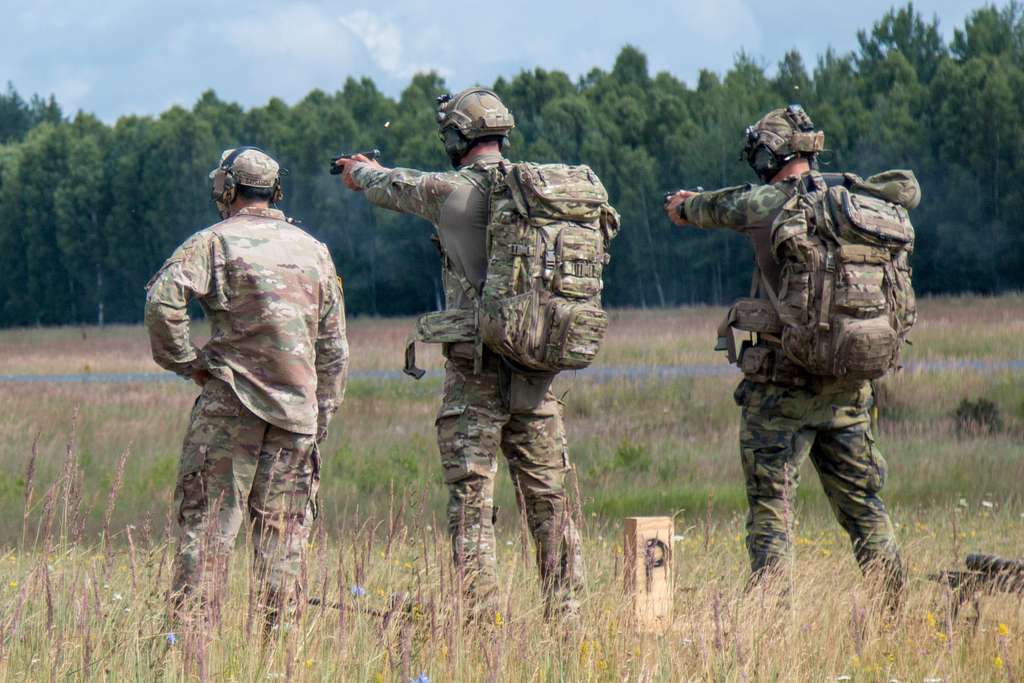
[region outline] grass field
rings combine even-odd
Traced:
[[[912,576],[908,606],[901,622],[885,625],[878,616],[810,468],[797,495],[796,556],[786,578],[792,589],[788,607],[775,607],[774,592],[745,594],[742,516],[745,504],[737,450],[737,410],[731,399],[735,376],[592,380],[581,374],[560,379],[581,504],[590,584],[580,628],[565,632],[543,622],[529,548],[524,544],[506,478],[499,479],[501,557],[507,608],[499,624],[463,631],[451,593],[446,540],[439,535],[445,502],[433,431],[440,381],[354,380],[325,448],[320,521],[308,571],[315,593],[380,610],[396,591],[411,593],[418,605],[411,622],[389,622],[357,612],[313,609],[262,656],[247,621],[247,564],[238,552],[225,621],[207,639],[180,633],[169,646],[161,594],[168,581],[167,522],[178,452],[195,388],[184,382],[86,383],[0,382],[0,468],[0,541],[9,550],[0,560],[0,673],[7,679],[187,680],[202,674],[226,680],[411,680],[423,672],[433,681],[522,680],[864,680],[1024,680],[1024,608],[1019,598],[987,598],[977,625],[948,620],[941,588],[923,579],[928,571],[953,564],[967,551],[981,550],[1016,557],[1024,553],[1024,371],[907,371],[887,380],[882,388],[879,443],[889,462],[890,478],[884,495],[895,517]],[[1024,359],[1024,296],[924,300],[907,361],[1002,361]],[[140,327],[0,331],[0,375],[156,372]],[[675,623],[659,640],[637,636],[627,622],[621,590],[621,516],[637,514],[676,514],[678,541]],[[600,363],[611,367],[724,363],[711,349],[720,309],[695,308],[670,311],[618,311]],[[353,370],[397,369],[410,320],[351,320]],[[992,400],[1002,420],[993,430],[962,425],[954,415],[961,401]],[[109,519],[109,547],[100,541],[121,457],[127,452],[123,476]],[[438,354],[420,352],[431,367],[440,367]],[[354,584],[366,588],[366,596],[352,597]]]

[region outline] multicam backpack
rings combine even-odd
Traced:
[[[455,272],[474,309],[458,309],[423,315],[406,349],[406,373],[418,378],[423,372],[415,367],[414,341],[445,342],[476,341],[479,372],[483,345],[522,368],[543,373],[585,368],[595,359],[609,324],[601,303],[604,267],[609,262],[608,243],[619,233],[619,215],[608,203],[608,193],[594,172],[587,166],[503,162],[492,170],[487,238],[487,275],[479,293],[461,274]]]
[[[811,173],[808,191],[796,194],[772,227],[772,250],[782,269],[781,289],[777,294],[762,282],[782,323],[781,345],[787,357],[813,374],[854,379],[877,379],[898,365],[900,349],[917,317],[909,259],[916,238],[907,209],[916,207],[920,198],[919,186],[911,171],[890,171],[864,180],[852,173],[826,179],[819,173]]]
[[[601,305],[604,266],[609,262],[607,247],[619,230],[618,215],[609,205],[607,192],[599,179],[588,166],[517,164],[502,163],[493,170],[488,232],[488,269],[479,304],[479,328],[482,341],[495,352],[530,370],[556,371],[585,368],[594,360],[607,329],[608,319]]]

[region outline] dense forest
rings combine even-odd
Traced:
[[[650,74],[641,48],[623,47],[610,72],[595,69],[575,82],[562,72],[537,69],[493,84],[518,119],[509,155],[516,159],[588,163],[601,175],[623,217],[623,233],[614,245],[606,292],[607,302],[617,306],[661,306],[699,302],[721,303],[746,289],[751,255],[745,239],[725,231],[676,230],[661,215],[661,196],[669,189],[722,186],[755,180],[738,156],[744,127],[772,108],[800,101],[827,136],[826,170],[851,170],[865,175],[889,168],[914,168],[923,184],[924,200],[913,216],[918,235],[914,280],[920,293],[993,292],[1024,288],[1024,37],[1024,9],[1013,3],[975,10],[947,44],[937,26],[910,6],[891,10],[868,30],[858,32],[858,48],[848,55],[828,51],[809,67],[798,52],[789,52],[774,69],[741,53],[726,75],[703,71],[694,85],[666,73]],[[345,279],[349,311],[356,314],[405,314],[436,308],[441,300],[437,256],[423,221],[369,208],[360,196],[342,190],[326,170],[329,157],[339,152],[379,146],[386,164],[442,170],[447,165],[432,119],[436,95],[465,86],[429,74],[415,76],[397,101],[382,94],[369,79],[347,79],[334,94],[316,90],[292,107],[277,99],[247,111],[206,91],[190,110],[176,106],[157,117],[125,116],[110,126],[87,113],[66,116],[52,97],[23,99],[11,85],[0,97],[0,326],[139,321],[147,278],[185,237],[217,220],[206,176],[223,148],[248,143],[267,149],[289,169],[283,209],[329,246]]]

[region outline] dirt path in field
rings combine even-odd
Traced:
[[[664,379],[693,377],[730,376],[738,373],[736,367],[723,363],[717,364],[663,365],[641,366],[597,366],[578,372],[579,378],[597,381]],[[0,375],[0,382],[35,383],[123,383],[175,381],[178,377],[166,372],[149,373],[120,373],[28,374]],[[908,362],[904,368],[905,373],[963,372],[982,373],[1005,371],[1024,371],[1024,359],[1010,360],[954,359],[943,360]],[[353,371],[350,376],[351,380],[395,381],[407,378],[399,371],[383,370]],[[440,369],[427,372],[426,377],[442,377]]]

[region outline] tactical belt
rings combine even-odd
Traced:
[[[764,278],[759,268],[755,267],[752,278],[749,297],[737,300],[730,308],[725,318],[719,326],[717,332],[718,338],[715,351],[726,351],[729,363],[738,364],[740,355],[737,351],[734,330],[756,333],[760,336],[769,335],[776,338],[780,338],[784,327],[779,314],[779,300],[773,289]],[[768,295],[768,300],[757,296],[762,291]]]
[[[754,269],[749,298],[737,299],[718,328],[718,342],[714,350],[726,351],[729,362],[738,365],[745,377],[751,381],[801,387],[812,385],[820,379],[789,360],[782,347],[781,338],[784,326],[779,315],[779,300],[777,294],[765,279],[759,268]],[[744,340],[737,350],[734,330],[747,332],[756,336],[750,340]],[[757,297],[762,291],[768,299]]]
[[[470,309],[456,309],[431,313],[421,316],[417,321],[415,330],[406,341],[404,373],[418,380],[424,375],[426,371],[416,366],[415,342],[440,343],[448,344],[463,342],[474,342],[474,370],[477,375],[482,369],[483,352],[482,340],[478,332],[478,322],[477,307]]]
[[[417,320],[416,329],[406,340],[404,373],[418,380],[426,373],[416,365],[415,345],[417,341],[432,343],[443,343],[474,342],[474,374],[480,374],[483,369],[483,342],[479,332],[479,294],[468,280],[464,273],[457,270],[442,249],[442,256],[445,270],[456,278],[471,303],[471,308],[460,308],[425,314]]]

